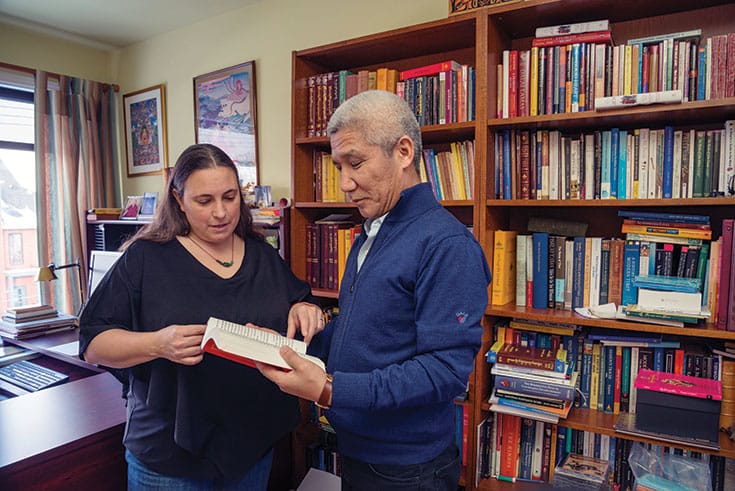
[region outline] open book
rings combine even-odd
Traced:
[[[279,348],[283,345],[287,345],[303,357],[325,369],[324,363],[320,359],[306,354],[307,345],[302,341],[291,339],[276,333],[250,327],[211,317],[208,322],[201,344],[202,349],[206,352],[229,359],[236,362],[254,367],[256,361],[289,370],[291,369],[279,354]]]

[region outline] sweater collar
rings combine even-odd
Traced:
[[[410,220],[430,210],[441,206],[435,198],[430,184],[425,182],[413,186],[404,190],[400,193],[400,197],[394,208],[389,211],[386,222]]]

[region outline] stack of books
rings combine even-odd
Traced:
[[[710,257],[712,233],[709,216],[620,210],[619,215],[624,218],[621,231],[626,234],[626,251],[630,253],[624,260],[624,294],[622,303],[625,315],[697,324],[701,319],[710,318],[710,313],[703,295]]]
[[[34,305],[7,309],[3,314],[0,320],[0,335],[16,339],[26,339],[53,332],[72,329],[76,327],[77,317],[58,312],[53,306],[47,305]]]
[[[499,338],[487,353],[487,361],[493,365],[491,369],[494,385],[490,399],[491,411],[504,414],[508,414],[555,424],[567,417],[574,402],[577,380],[579,372],[574,370],[574,362],[567,362],[567,351],[561,346],[544,348],[515,345],[512,341]]]

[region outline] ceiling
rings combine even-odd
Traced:
[[[249,5],[266,0],[0,0],[0,21],[42,33],[88,44],[104,49],[122,48],[172,30]]]

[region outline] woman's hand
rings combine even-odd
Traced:
[[[160,358],[164,358],[173,362],[186,365],[194,365],[202,361],[203,353],[200,346],[207,325],[201,324],[190,325],[170,325],[154,332],[137,332],[120,329],[110,329],[99,334],[91,341],[84,354],[87,362],[104,365],[113,368],[126,368],[148,362]]]
[[[207,325],[199,324],[193,324],[191,325],[170,325],[156,332],[156,344],[155,349],[160,357],[164,358],[176,363],[187,365],[195,365],[202,361],[203,357],[203,352],[200,346]]]
[[[288,319],[287,338],[293,338],[299,329],[305,341],[308,345],[314,335],[320,332],[324,329],[325,323],[324,313],[319,306],[306,302],[300,302],[293,305],[289,312]]]

